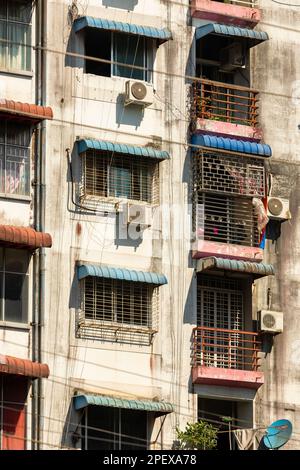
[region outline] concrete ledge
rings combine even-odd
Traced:
[[[221,23],[244,26],[254,26],[261,20],[261,14],[259,9],[245,6],[242,6],[224,3],[208,0],[192,0],[191,7],[191,14],[193,18],[207,19]]]
[[[192,259],[198,259],[211,256],[231,259],[244,260],[250,260],[260,262],[263,260],[263,250],[260,248],[229,244],[209,241],[203,240],[199,240],[194,242],[192,246]]]
[[[198,384],[215,385],[223,386],[238,387],[252,389],[258,389],[264,382],[264,376],[263,372],[259,371],[253,371],[233,369],[226,369],[210,367],[201,366],[197,366],[192,368],[192,380],[194,384]]]
[[[217,135],[225,137],[239,138],[252,141],[258,141],[262,140],[262,131],[260,128],[227,122],[199,118],[197,120],[195,132]]]

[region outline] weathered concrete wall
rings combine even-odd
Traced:
[[[193,270],[188,257],[190,246],[189,242],[190,222],[187,211],[189,170],[187,164],[186,133],[188,112],[186,106],[187,86],[183,77],[173,78],[161,73],[154,73],[154,85],[156,92],[154,103],[143,111],[124,109],[119,97],[124,91],[125,79],[93,76],[83,73],[82,61],[49,52],[48,57],[48,81],[47,100],[53,107],[55,119],[47,127],[47,211],[46,230],[53,234],[54,243],[47,260],[46,324],[44,331],[44,359],[49,365],[52,374],[45,384],[45,416],[52,417],[44,425],[44,442],[60,446],[72,397],[79,382],[83,389],[111,395],[126,395],[134,397],[158,398],[174,403],[176,410],[165,422],[163,433],[158,440],[157,447],[172,445],[176,425],[191,419],[195,411],[195,397],[189,393],[190,361],[190,337],[194,321],[192,317],[194,308],[190,294]],[[176,205],[174,215],[160,217],[160,225],[156,230],[148,229],[143,242],[135,246],[115,244],[116,215],[85,215],[77,211],[70,201],[70,178],[65,148],[71,148],[74,169],[80,158],[73,147],[77,136],[129,143],[143,146],[161,138],[163,150],[169,151],[172,160],[160,163],[160,204]],[[75,261],[79,259],[141,270],[153,270],[167,275],[169,284],[160,288],[160,300],[159,329],[152,346],[121,345],[75,338],[76,286],[74,279]],[[159,47],[156,53],[155,70],[184,75],[192,36],[186,25],[187,8],[158,1],[127,1],[129,12],[120,7],[124,2],[112,0],[89,2],[88,8],[78,13],[139,24],[169,28],[173,34],[173,40]],[[70,50],[82,54],[84,50],[80,34],[75,36],[68,24],[68,1],[48,1],[48,48],[56,50]],[[153,434],[157,433],[160,423],[158,418]]]
[[[273,174],[272,195],[289,198],[292,219],[282,224],[281,236],[274,244],[269,240],[265,254],[265,260],[274,263],[277,273],[274,278],[257,281],[254,309],[267,308],[267,287],[271,288],[271,309],[284,312],[284,333],[275,337],[272,352],[265,357],[263,364],[265,375],[265,385],[260,389],[256,403],[256,425],[269,425],[274,419],[285,418],[292,420],[295,434],[290,442],[284,448],[299,449],[300,417],[299,411],[300,401],[300,322],[300,299],[298,294],[300,290],[299,239],[300,222],[299,215],[300,196],[299,189],[300,161],[300,132],[299,128],[300,118],[300,65],[297,59],[300,39],[300,15],[299,8],[278,5],[268,0],[263,0],[261,4],[263,8],[263,18],[259,28],[268,32],[270,40],[252,50],[252,64],[253,86],[261,91],[261,122],[263,129],[265,142],[271,145],[274,153],[269,167]]]

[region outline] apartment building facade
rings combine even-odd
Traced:
[[[297,252],[297,151],[299,104],[296,56],[300,15],[291,7],[280,6],[270,1],[254,2],[177,1],[145,0],[36,1],[0,1],[1,41],[0,92],[1,144],[1,269],[0,370],[1,388],[1,449],[168,449],[175,445],[177,427],[202,419],[215,423],[220,430],[218,448],[237,447],[228,430],[262,428],[279,418],[291,419],[296,434],[298,425]],[[288,445],[297,449],[297,438]]]

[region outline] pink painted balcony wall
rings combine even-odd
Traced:
[[[206,19],[232,25],[253,27],[260,21],[261,17],[260,11],[257,7],[257,0],[234,0],[222,1],[200,0],[192,0],[191,5],[191,14],[193,18],[197,18]]]
[[[191,131],[243,139],[249,140],[260,141],[262,137],[262,131],[259,127],[258,119],[259,115],[259,91],[250,88],[218,82],[201,78],[194,81],[192,87],[191,100]]]
[[[200,384],[222,386],[238,387],[250,389],[258,389],[264,382],[264,377],[263,372],[259,370],[260,360],[259,354],[261,350],[261,344],[258,338],[258,333],[246,331],[204,327],[195,327],[193,331],[191,350],[192,364],[192,380],[194,384]]]

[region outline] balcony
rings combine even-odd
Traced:
[[[195,259],[212,256],[240,260],[260,262],[263,258],[263,250],[259,248],[260,240],[257,225],[257,217],[254,211],[252,202],[252,198],[243,198],[198,192],[196,191],[194,197],[194,224],[195,240],[192,245],[192,257]]]
[[[193,329],[192,344],[192,379],[194,384],[199,384],[238,387],[252,389],[257,389],[264,383],[263,374],[259,368],[261,345],[258,339],[258,333],[217,328],[197,327]]]
[[[191,14],[193,18],[206,19],[226,24],[253,27],[260,21],[261,17],[260,11],[257,7],[257,0],[229,0],[225,1],[197,0],[192,0],[191,5]]]
[[[207,134],[216,134],[220,135],[259,141],[262,137],[262,132],[258,125],[259,108],[258,105],[259,99],[257,90],[230,84],[223,83],[205,79],[198,79],[193,82],[192,89],[191,118],[191,127],[193,132],[204,132]]]

